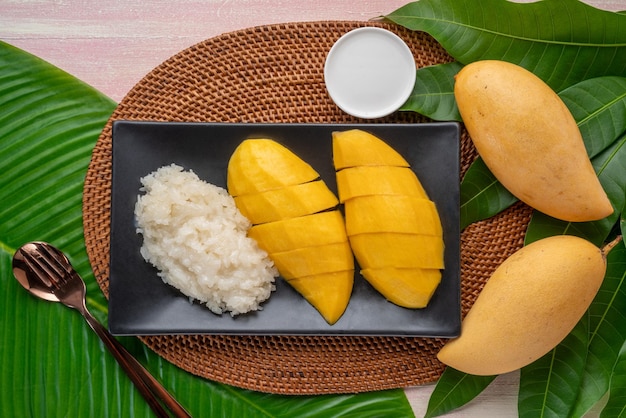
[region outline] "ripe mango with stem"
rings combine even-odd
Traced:
[[[539,240],[520,249],[503,262],[493,273],[463,320],[460,336],[447,342],[438,354],[439,360],[445,364],[463,372],[476,375],[495,375],[514,371],[535,361],[550,351],[569,334],[588,308],[598,291],[606,273],[606,254],[612,246],[607,246],[604,251],[583,238],[565,235],[560,235]]]

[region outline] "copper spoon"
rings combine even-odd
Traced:
[[[116,359],[133,382],[158,417],[170,417],[163,404],[177,417],[190,417],[190,415],[167,391],[91,314],[87,309],[85,303],[86,289],[84,281],[74,269],[68,259],[61,251],[47,243],[41,242],[32,242],[24,245],[15,252],[13,259],[13,273],[22,286],[32,294],[47,301],[60,302],[69,307],[79,311]]]

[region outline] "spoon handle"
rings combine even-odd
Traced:
[[[159,401],[160,399],[174,415],[176,417],[192,417],[173,397],[124,347],[120,342],[111,335],[105,327],[100,324],[86,308],[79,310],[91,327],[104,343],[133,382],[158,417],[170,417]]]

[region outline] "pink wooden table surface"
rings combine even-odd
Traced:
[[[96,88],[114,100],[120,101],[131,88],[157,65],[181,50],[203,40],[228,32],[254,26],[278,23],[327,20],[368,20],[390,12],[405,4],[407,0],[128,0],[0,0],[0,40],[21,48],[63,69]],[[492,385],[468,406],[448,415],[456,417],[517,417],[517,372],[498,377]],[[423,416],[433,385],[407,389],[406,393],[417,416]],[[626,0],[584,0],[589,4],[608,10],[626,10]]]

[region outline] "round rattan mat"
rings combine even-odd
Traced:
[[[83,216],[87,251],[98,282],[104,294],[108,297],[111,161],[111,125],[114,119],[134,120],[212,122],[354,123],[366,122],[340,112],[326,93],[323,77],[324,60],[333,43],[348,30],[363,26],[378,26],[390,29],[406,41],[413,53],[418,67],[452,60],[438,43],[424,33],[412,32],[394,25],[378,22],[323,21],[262,26],[225,34],[202,42],[182,51],[160,65],[142,79],[121,102],[112,115],[95,146],[86,177],[83,200]],[[444,341],[429,338],[379,337],[175,335],[140,337],[142,341],[164,359],[195,375],[244,388],[271,393],[294,394],[351,393],[403,387],[431,382],[439,377],[444,367],[435,356]],[[518,204],[494,218],[473,224],[463,231],[461,241],[462,313],[466,313],[492,271],[510,254],[521,247],[530,212],[526,206]],[[465,132],[462,138],[461,173],[465,172],[476,153]],[[423,122],[427,120],[413,113],[399,112],[373,122]]]

